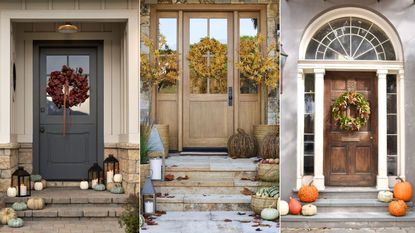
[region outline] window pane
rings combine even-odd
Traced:
[[[395,135],[388,135],[387,138],[387,154],[390,155],[397,155],[397,136]]]
[[[387,161],[387,170],[388,176],[396,176],[397,174],[397,157],[395,156],[388,156]]]
[[[226,46],[227,46],[228,35],[227,30],[227,19],[218,19],[214,18],[209,20],[209,28],[210,38],[216,39],[217,40],[222,44]],[[227,72],[221,77],[212,77],[208,80],[209,82],[209,93],[214,94],[226,94],[227,92]],[[213,54],[208,54],[208,56],[209,62],[213,62],[215,58]]]
[[[251,39],[257,35],[258,31],[258,20],[255,18],[240,18],[239,21],[240,41],[248,39]],[[258,87],[255,81],[253,81],[245,77],[241,74],[240,77],[240,90],[241,94],[257,94],[258,92]]]
[[[388,94],[387,97],[387,113],[397,113],[397,96],[394,94]]]
[[[314,152],[314,136],[312,135],[305,135],[304,138],[304,154],[313,154]]]
[[[161,52],[164,53],[176,52],[177,50],[177,19],[175,18],[160,18],[159,21],[159,29],[158,27],[159,36],[164,36],[166,40],[166,46],[165,44],[163,48],[161,48]],[[158,92],[161,93],[168,94],[172,94],[176,93],[177,89],[177,85],[176,82],[173,82],[163,81],[159,84],[158,88]]]
[[[387,78],[387,93],[397,93],[396,80],[396,76],[394,75],[388,75]]]
[[[49,75],[50,75],[51,72],[56,71],[61,71],[63,65],[67,65],[67,56],[54,56],[48,55],[46,58],[46,74]]]
[[[81,55],[77,56],[69,56],[69,67],[73,68],[71,69],[75,69],[82,68],[83,70],[83,74],[88,74],[90,73],[89,64],[89,56],[87,55]]]
[[[397,119],[396,115],[388,115],[387,118],[387,134],[397,134]]]
[[[307,156],[307,154],[304,158],[304,174],[307,175],[313,175],[314,173],[314,156]]]
[[[190,19],[190,44],[193,44],[199,42],[201,38],[207,37],[208,35],[208,19],[197,18],[194,18]]]
[[[314,113],[314,94],[306,94],[305,97],[305,113],[311,113],[309,114]]]
[[[307,133],[314,133],[314,116],[312,115],[305,115],[304,120],[305,121],[304,124],[304,132]]]
[[[314,74],[306,74],[305,78],[304,82],[305,80],[305,92],[314,92],[315,88],[314,89],[315,82],[314,78]]]

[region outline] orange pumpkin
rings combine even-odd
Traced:
[[[394,197],[399,200],[408,201],[410,201],[412,198],[413,191],[412,189],[412,185],[408,182],[399,177],[397,177],[398,182],[394,185],[394,189],[393,191],[394,193]]]
[[[406,215],[406,211],[408,207],[407,206],[405,202],[401,200],[395,200],[391,202],[388,207],[389,213],[393,216],[399,217],[400,216],[404,216]]]
[[[302,207],[300,202],[295,199],[291,197],[290,196],[289,209],[290,213],[294,215],[299,215],[301,213]]]
[[[319,193],[318,189],[312,183],[314,182],[312,181],[307,185],[303,185],[300,189],[298,193],[299,199],[303,202],[308,203],[316,201],[318,199]]]

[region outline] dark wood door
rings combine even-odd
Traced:
[[[376,182],[377,168],[377,91],[377,78],[375,73],[367,72],[327,72],[325,78],[325,102],[324,106],[325,122],[325,138],[324,163],[325,181],[327,185],[336,186],[375,186]],[[355,91],[362,94],[370,101],[371,113],[368,124],[355,132],[350,132],[340,129],[334,120],[331,113],[331,108],[337,97],[347,91]]]
[[[101,108],[98,103],[100,98],[99,92],[99,60],[98,47],[88,46],[42,47],[38,46],[38,60],[34,63],[39,65],[35,71],[35,82],[38,86],[35,90],[38,101],[35,105],[35,111],[38,117],[38,130],[35,134],[38,149],[34,169],[45,178],[49,180],[81,180],[87,178],[87,171],[92,164],[101,160],[99,155],[102,155],[102,132],[98,116]],[[66,131],[65,136],[63,133],[63,109],[58,109],[46,92],[47,82],[52,71],[60,70],[64,64],[74,69],[81,68],[84,70],[84,74],[88,76],[88,81],[90,88],[89,97],[86,101],[78,106],[71,107],[67,112]]]

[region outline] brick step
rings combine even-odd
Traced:
[[[326,213],[343,211],[359,213],[360,212],[386,212],[389,204],[381,202],[375,199],[319,199],[313,203],[318,208],[318,212],[322,213]],[[413,207],[413,202],[407,202],[408,207]]]
[[[29,218],[81,218],[85,217],[92,218],[112,218],[119,217],[123,211],[124,211],[122,207],[100,207],[78,206],[64,206],[56,207],[52,206],[52,207],[47,206],[47,207],[41,210],[33,210],[17,211],[17,216],[31,219]]]
[[[396,217],[389,215],[388,211],[380,212],[372,212],[368,211],[350,212],[341,211],[337,212],[319,213],[314,216],[304,216],[298,215],[296,216],[292,215],[282,216],[281,221],[282,221],[281,225],[285,228],[322,228],[320,227],[329,228],[351,228],[392,227],[407,226],[405,227],[415,226],[415,213],[409,210],[406,216],[402,217]]]
[[[242,195],[234,195],[212,194],[208,195],[194,194],[187,194],[183,195],[177,194],[179,195],[171,195],[170,198],[165,197],[157,198],[157,207],[159,210],[172,211],[248,211],[252,208],[250,208],[251,197]]]

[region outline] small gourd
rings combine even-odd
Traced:
[[[8,224],[9,227],[14,228],[19,228],[23,226],[24,225],[24,221],[20,218],[16,218],[14,219],[10,219],[7,224]]]
[[[37,197],[33,197],[28,199],[27,204],[28,208],[34,210],[40,210],[44,208],[45,202],[43,198]]]
[[[399,217],[401,216],[405,216],[406,214],[407,208],[408,208],[406,204],[403,200],[396,200],[396,199],[389,203],[388,209],[389,213],[393,216]]]
[[[139,217],[139,224],[140,230],[141,228],[144,224],[145,220],[143,215],[140,214]]]
[[[33,175],[32,173],[31,177],[31,181],[36,182],[40,182],[42,180],[42,176],[40,175],[35,175],[37,174]]]
[[[264,208],[261,212],[261,217],[262,219],[271,221],[276,219],[277,217],[278,219],[279,214],[277,209],[271,208]]]
[[[10,219],[18,218],[17,217],[17,215],[14,209],[10,208],[5,208],[0,211],[0,219],[2,224],[5,225],[7,224]]]
[[[113,182],[109,182],[108,184],[107,182],[106,188],[109,192],[115,185],[115,183]]]
[[[7,196],[10,197],[16,197],[17,193],[17,189],[14,187],[9,187],[7,190]]]
[[[105,189],[105,185],[103,184],[97,184],[94,188],[95,191],[104,191]]]
[[[43,190],[43,186],[42,182],[38,181],[40,182],[35,182],[34,185],[34,190],[39,191]]]
[[[88,181],[81,181],[80,184],[80,189],[83,190],[87,190],[89,188],[89,184]]]
[[[301,212],[302,208],[301,203],[297,200],[291,197],[290,196],[289,208],[289,212],[294,215],[299,215]]]
[[[389,191],[380,191],[378,194],[378,200],[382,202],[388,203],[392,201],[393,199],[393,193]]]
[[[113,178],[114,182],[119,183],[123,182],[122,181],[122,175],[120,174],[115,174]]]
[[[11,208],[15,210],[16,211],[22,211],[27,209],[27,206],[25,202],[16,202],[12,204]]]
[[[305,185],[304,185],[299,189],[298,194],[299,199],[303,202],[309,203],[312,202],[316,201],[319,195],[319,192],[317,188],[313,184],[313,179],[309,184]]]
[[[47,181],[44,179],[42,179],[41,182],[43,186],[43,188],[44,190],[47,186]]]
[[[118,183],[114,185],[115,186],[111,188],[110,191],[111,193],[116,194],[123,194],[124,192],[124,190],[121,184]]]
[[[288,214],[289,212],[289,206],[287,202],[283,200],[279,200],[278,205],[278,209],[280,213],[281,216],[284,216]]]
[[[317,214],[317,207],[315,205],[309,204],[307,204],[302,207],[302,215],[307,216],[312,216]]]

